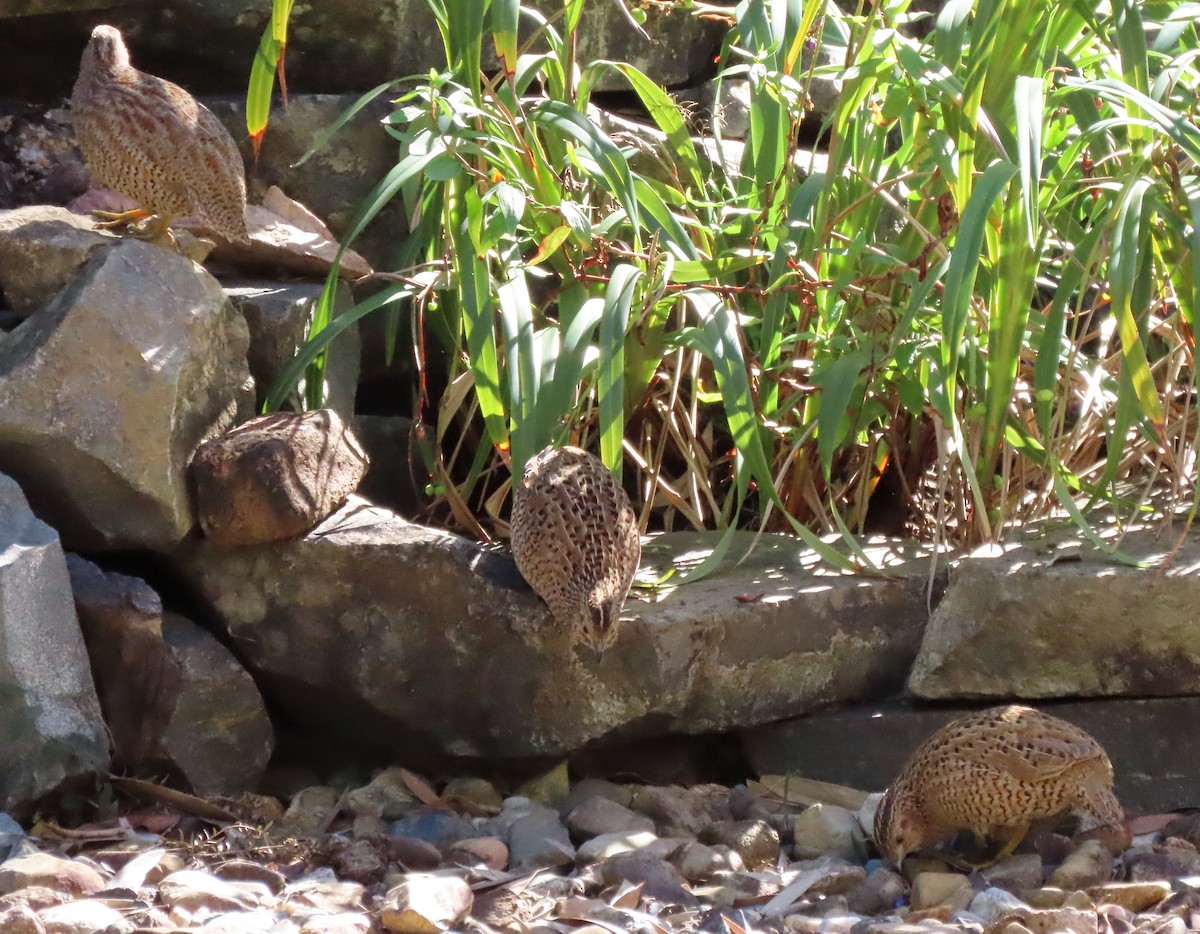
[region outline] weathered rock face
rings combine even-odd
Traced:
[[[105,571],[78,556],[69,555],[70,579],[105,719],[114,743],[114,759],[121,767],[152,775],[175,769],[200,794],[231,794],[254,788],[273,750],[273,731],[254,682],[225,648],[191,621],[164,611],[158,594],[140,579]]]
[[[32,506],[58,529],[67,544],[79,549],[170,547],[190,530],[194,519],[184,471],[198,442],[233,421],[240,408],[249,414],[248,334],[244,320],[227,302],[218,283],[189,260],[157,246],[123,239],[99,250],[56,295],[51,291],[62,275],[46,276],[46,306],[0,340],[0,468],[22,481]],[[22,209],[42,221],[54,209]],[[80,256],[71,244],[63,248]]]
[[[209,539],[225,548],[288,539],[307,531],[342,505],[361,480],[367,466],[367,458],[357,440],[334,411],[323,409],[304,413],[275,413],[256,418],[200,446],[191,462],[200,526]]]
[[[174,713],[163,734],[163,748],[197,794],[231,794],[255,789],[274,750],[274,733],[266,708],[253,680],[224,646],[193,622],[176,614],[166,613],[162,620],[163,639],[182,672],[182,687]]]
[[[0,473],[0,718],[4,755],[0,760],[0,808],[11,809],[51,791],[68,778],[87,775],[108,765],[108,742],[71,596],[64,556],[54,531],[31,514],[18,483]]]
[[[973,555],[951,571],[947,590],[930,621],[908,683],[909,693],[926,699],[1019,698],[1025,699],[1109,695],[1146,696],[1200,694],[1200,651],[1196,608],[1200,603],[1200,540],[1190,538],[1163,572],[1116,564],[1091,551],[1064,561],[1056,548],[1023,546],[995,558]],[[1167,550],[1163,543],[1136,536],[1122,545],[1129,554],[1161,559]]]
[[[162,639],[162,603],[157,593],[141,580],[118,574],[109,574],[75,554],[66,558],[73,594],[101,706],[114,746],[114,761],[121,767],[158,766],[167,758],[162,746],[162,735],[173,714],[181,687],[181,669]]]
[[[563,754],[599,737],[709,731],[795,715],[843,699],[886,694],[899,688],[916,647],[925,616],[922,597],[926,572],[920,560],[898,567],[896,579],[865,588],[861,579],[803,567],[793,541],[768,536],[747,563],[666,595],[655,605],[629,601],[620,638],[598,663],[553,624],[545,606],[523,585],[510,558],[463,539],[414,525],[354,498],[300,541],[225,551],[203,541],[188,541],[175,552],[178,568],[210,603],[265,692],[287,715],[341,739],[412,754],[415,749],[467,756],[516,757]],[[673,542],[668,556],[651,557],[662,545],[649,549],[645,573],[659,576],[681,549],[695,553],[712,549],[712,538],[686,535]]]
[[[24,318],[40,309],[73,278],[96,250],[115,244],[118,239],[115,235],[96,230],[92,219],[47,207],[30,207],[0,213],[0,291],[10,307]]]
[[[260,408],[266,397],[305,339],[307,325],[322,292],[322,285],[315,283],[286,283],[262,281],[239,281],[225,284],[226,295],[245,318],[250,332],[249,368],[257,390],[256,407]],[[360,345],[357,326],[353,324],[336,338],[329,348],[326,365],[326,406],[338,412],[346,420],[352,418],[359,371]],[[348,286],[341,284],[338,290],[335,315],[347,309],[353,304]]]
[[[123,30],[140,69],[168,77],[194,93],[241,93],[262,33],[270,21],[270,8],[250,0],[174,0],[158,3],[44,2],[32,3],[37,19],[21,19],[30,4],[17,3],[16,19],[6,6],[0,16],[0,87],[11,87],[13,95],[31,99],[68,93],[82,53],[91,26],[106,21]],[[295,91],[362,91],[384,82],[444,67],[445,52],[426,0],[374,0],[370,2],[338,2],[297,6],[290,20],[287,62],[288,83]],[[580,61],[602,58],[630,61],[664,84],[678,85],[707,74],[722,37],[720,24],[699,19],[678,5],[665,13],[650,6],[643,38],[616,4],[586,3],[579,38]],[[549,14],[560,8],[556,0],[531,4]],[[494,56],[490,42],[485,42],[485,56]],[[522,19],[522,30],[531,30],[531,20]]]

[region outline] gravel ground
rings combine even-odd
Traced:
[[[1200,929],[1200,815],[1164,815],[1134,819],[1134,843],[1116,858],[1099,844],[1044,831],[1033,834],[1012,857],[970,875],[934,858],[909,858],[903,876],[881,864],[866,831],[877,798],[850,789],[772,777],[737,787],[619,785],[590,778],[569,786],[562,769],[507,798],[481,779],[457,779],[439,790],[403,769],[388,769],[362,788],[309,787],[295,794],[287,807],[271,797],[209,802],[143,783],[119,784],[142,802],[117,819],[69,828],[45,819],[28,828],[0,815],[0,932],[19,934],[174,932],[303,934],[430,933],[442,930],[667,934],[675,931],[864,934],[953,931],[1011,934],[1054,932],[1182,932]]]

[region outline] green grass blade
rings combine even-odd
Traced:
[[[636,286],[645,274],[635,266],[622,262],[614,267],[605,293],[604,308],[600,325],[599,348],[599,365],[597,389],[600,425],[601,458],[619,480],[623,464],[625,354],[624,347],[632,303],[637,295]]]

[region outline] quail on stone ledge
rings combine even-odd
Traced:
[[[628,496],[600,459],[577,447],[548,447],[528,461],[520,478],[515,478],[511,522],[511,548],[519,570],[537,594],[547,603],[555,619],[599,655],[616,640],[619,616],[640,560],[641,551],[637,518]]]
[[[79,146],[95,182],[103,184],[137,201],[138,210],[112,215],[106,226],[117,226],[158,214],[147,237],[163,233],[172,216],[194,215],[218,236],[235,243],[247,239],[245,219],[246,195],[244,167],[237,145],[217,117],[178,85],[132,68],[122,34],[114,26],[100,25],[94,28],[83,55],[71,98],[71,114]]]
[[[1009,854],[1020,842],[1033,822],[1075,812],[1084,818],[1082,829],[1105,828],[1116,841],[1129,842],[1123,812],[1113,792],[1113,770],[1106,752],[1094,738],[1073,724],[1028,707],[1012,705],[988,709],[956,720],[942,727],[915,751],[881,801],[874,822],[874,838],[883,857],[897,867],[909,853],[934,844],[962,830],[970,830],[978,838],[990,838],[1003,844],[997,859]]]

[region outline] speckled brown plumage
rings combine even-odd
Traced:
[[[165,217],[193,215],[221,237],[233,241],[246,240],[245,212],[246,192],[243,162],[235,142],[217,118],[178,85],[132,68],[121,33],[113,26],[97,25],[84,52],[71,99],[72,118],[80,148],[94,180],[135,199],[143,210]]]
[[[1123,812],[1113,792],[1113,770],[1107,755],[1097,741],[1075,725],[1028,707],[1014,705],[992,708],[951,722],[932,735],[910,758],[880,803],[873,832],[881,853],[897,866],[909,852],[930,846],[962,830],[1008,841],[1007,851],[1018,843],[1032,822],[1071,812],[1082,814],[1086,826],[1122,828]]]
[[[557,622],[575,632],[583,643],[601,652],[615,641],[619,616],[639,562],[641,553],[636,515],[624,490],[599,459],[578,447],[546,448],[527,462],[522,477],[515,481],[511,525],[511,546],[518,568],[534,590],[545,600]]]

